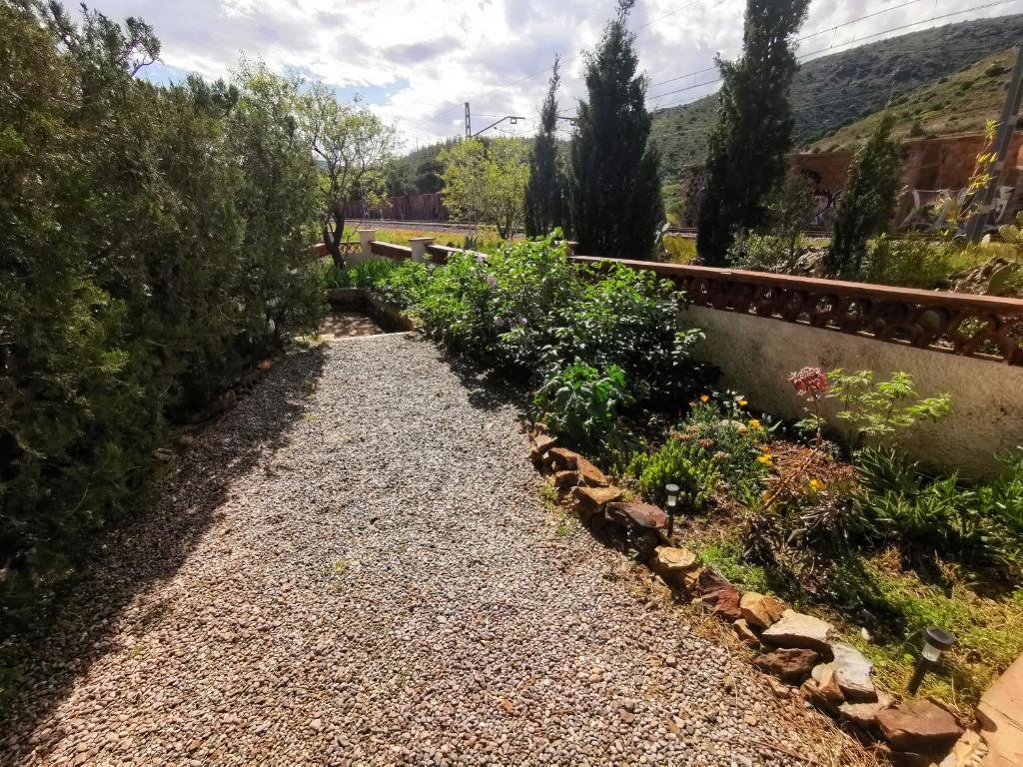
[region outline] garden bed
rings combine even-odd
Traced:
[[[399,308],[362,288],[331,288],[326,291],[326,299],[331,309],[325,327],[332,332],[340,331],[341,335],[348,336],[374,335],[380,333],[408,332],[415,329],[415,323],[402,313]],[[360,318],[364,318],[370,322],[359,322]]]

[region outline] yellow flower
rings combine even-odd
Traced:
[[[819,491],[823,490],[825,486],[824,482],[815,478],[810,480],[809,485],[811,489],[815,491]]]
[[[749,422],[749,426],[754,429],[760,429],[762,425],[758,419],[751,419]]]
[[[704,394],[700,396],[700,401],[703,403],[708,403],[710,399],[710,395]]]
[[[739,404],[740,407],[745,407],[749,404],[747,400],[740,400],[738,404]]]
[[[757,458],[758,462],[766,466],[771,466],[773,462],[773,458],[769,453],[765,453]]]

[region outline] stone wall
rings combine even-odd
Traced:
[[[993,455],[1023,445],[1023,367],[909,347],[773,319],[701,307],[691,307],[685,311],[692,323],[705,329],[707,336],[698,353],[722,370],[722,385],[745,393],[756,408],[787,418],[802,418],[803,405],[786,379],[793,372],[809,364],[829,370],[840,367],[849,370],[871,369],[879,378],[900,370],[912,375],[921,394],[930,395],[946,392],[951,395],[953,414],[940,423],[922,425],[904,441],[904,447],[916,459],[973,477],[990,476],[1000,468]],[[835,403],[829,401],[826,413],[831,423],[837,423]]]

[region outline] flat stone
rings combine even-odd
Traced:
[[[785,608],[784,604],[774,597],[752,592],[747,592],[742,597],[740,604],[742,616],[751,627],[765,630],[782,618]]]
[[[741,618],[733,622],[732,626],[739,640],[752,649],[759,649],[760,645],[760,641],[757,635],[749,626],[746,620]]]
[[[877,714],[881,711],[891,706],[893,701],[891,697],[883,693],[878,693],[878,701],[869,703],[842,703],[838,708],[839,715],[846,720],[864,729],[869,729],[875,726]]]
[[[671,585],[679,585],[685,575],[698,567],[697,555],[688,549],[668,546],[658,546],[654,552],[651,565],[654,570]]]
[[[577,465],[579,454],[566,448],[558,447],[548,449],[548,458],[551,463],[553,468],[558,471],[571,470],[575,470]]]
[[[589,524],[594,514],[601,512],[607,503],[618,501],[622,498],[622,492],[620,488],[612,487],[602,488],[596,487],[578,486],[573,490],[576,500],[576,512],[583,523]]]
[[[701,595],[700,600],[705,604],[712,607],[712,612],[730,623],[742,618],[740,607],[741,594],[735,586],[730,584],[729,586]]]
[[[814,650],[826,657],[831,657],[830,641],[834,634],[834,627],[823,620],[787,609],[783,614],[780,620],[763,631],[761,639],[766,643],[785,648],[801,648]]]
[[[593,487],[581,486],[576,488],[575,495],[578,501],[589,508],[595,510],[600,508],[609,503],[621,500],[622,494],[622,489],[615,487]]]
[[[548,451],[557,444],[557,437],[545,434],[541,434],[535,439],[531,454],[531,460],[536,464],[540,465]]]
[[[845,643],[838,642],[832,644],[832,650],[835,669],[834,673],[836,681],[843,692],[847,701],[854,703],[871,703],[877,701],[877,694],[871,679],[873,663],[854,647]]]
[[[927,753],[935,753],[947,750],[959,738],[963,731],[949,712],[928,700],[922,699],[915,699],[900,703],[877,713],[876,720],[881,733],[893,749],[906,752]]]
[[[634,502],[613,502],[606,505],[606,513],[610,521],[617,522],[631,528],[644,528],[652,530],[663,528],[667,522],[667,515],[658,507],[650,504]]]
[[[609,480],[601,470],[585,458],[581,456],[576,456],[576,469],[579,474],[581,482],[591,487],[606,487],[610,484]]]
[[[819,661],[819,655],[814,650],[794,648],[782,648],[759,656],[752,662],[756,667],[790,684],[799,684],[810,676],[811,672]]]
[[[694,590],[697,595],[700,595],[717,591],[728,588],[735,588],[731,582],[712,567],[707,567],[699,571],[696,578]]]

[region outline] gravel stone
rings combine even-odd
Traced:
[[[35,648],[16,716],[0,737],[0,763],[7,765],[676,765],[781,767],[810,752],[791,709],[748,664],[690,632],[683,607],[648,608],[649,596],[633,586],[651,575],[578,528],[568,535],[556,532],[558,517],[545,509],[517,403],[449,365],[432,344],[402,333],[348,340],[278,359],[253,392],[219,420],[197,430],[166,465],[165,491],[153,512],[109,537],[108,553],[72,602],[62,632]]]

